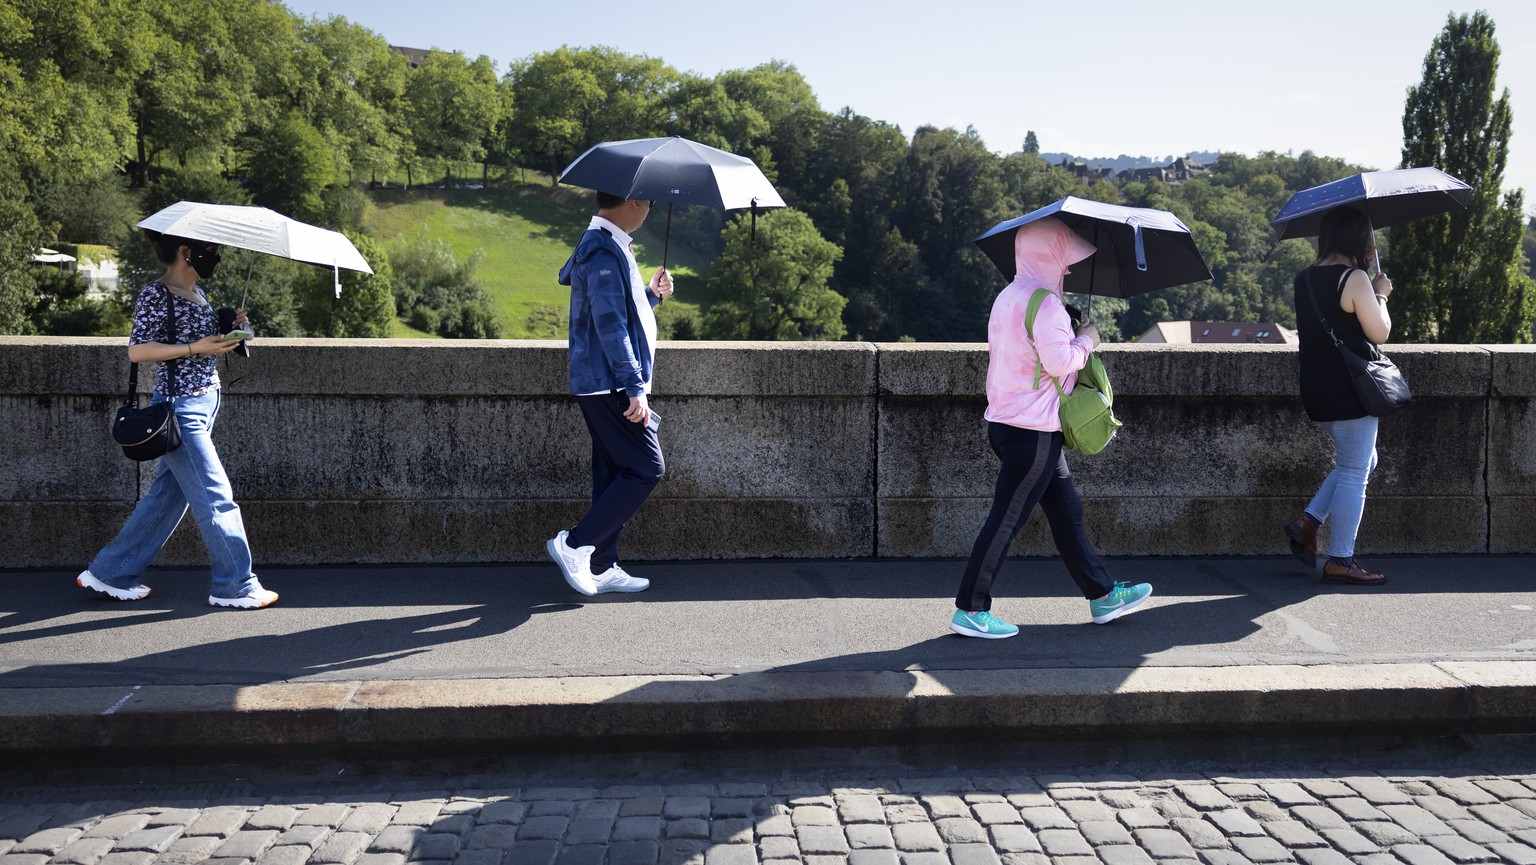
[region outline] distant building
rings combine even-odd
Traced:
[[[79,262],[78,271],[89,283],[87,298],[98,299],[103,298],[116,291],[119,280],[118,262],[108,259],[98,263],[86,258]]]
[[[1298,342],[1296,332],[1273,322],[1248,323],[1239,322],[1174,321],[1155,324],[1136,339],[1141,343],[1198,344],[1229,343],[1294,344]]]
[[[1089,181],[1105,179],[1111,176],[1112,169],[1107,167],[1096,169],[1091,167],[1084,161],[1064,158],[1060,163],[1060,167],[1077,177]]]
[[[1142,182],[1153,179],[1172,185],[1178,185],[1192,178],[1208,173],[1212,169],[1197,160],[1187,157],[1175,158],[1168,166],[1130,169],[1119,174],[1118,179]]]
[[[400,46],[391,46],[392,49],[400,53],[405,57],[410,68],[417,68],[423,63],[429,51],[428,49],[411,48]]]

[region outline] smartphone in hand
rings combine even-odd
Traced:
[[[252,339],[254,335],[253,331],[242,329],[234,329],[222,335],[221,342],[242,341]]]

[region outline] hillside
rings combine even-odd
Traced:
[[[383,243],[424,230],[447,243],[461,260],[483,250],[476,276],[497,307],[504,338],[563,338],[568,289],[558,284],[557,275],[594,209],[590,192],[566,187],[553,188],[545,182],[479,190],[375,190],[369,193],[372,205],[363,219],[368,232]],[[671,313],[698,309],[711,299],[705,295],[704,279],[712,252],[687,245],[675,224],[669,261],[677,289]],[[661,264],[666,211],[658,210],[636,236],[636,256],[646,277]]]

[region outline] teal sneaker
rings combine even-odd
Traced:
[[[950,623],[950,629],[956,634],[987,639],[1000,639],[1015,636],[1019,631],[1018,627],[997,618],[985,611],[972,613],[957,609]]]
[[[1094,624],[1105,624],[1129,612],[1144,603],[1152,594],[1153,590],[1150,584],[1143,583],[1132,586],[1123,581],[1117,581],[1104,600],[1090,600],[1090,610]]]

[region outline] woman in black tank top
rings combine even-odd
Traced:
[[[1383,273],[1371,281],[1364,267],[1374,254],[1374,237],[1368,217],[1353,207],[1340,207],[1329,212],[1322,221],[1316,262],[1296,277],[1294,287],[1300,351],[1300,392],[1307,415],[1322,426],[1335,443],[1335,465],[1301,516],[1284,528],[1292,554],[1309,567],[1316,566],[1316,529],[1332,517],[1328,559],[1323,566],[1322,581],[1354,585],[1381,585],[1387,580],[1383,574],[1366,568],[1354,560],[1355,539],[1363,512],[1367,483],[1377,461],[1375,447],[1378,419],[1366,413],[1355,393],[1340,353],[1319,319],[1319,310],[1338,339],[1360,355],[1369,355],[1368,346],[1386,342],[1392,326],[1386,303],[1393,285]]]

